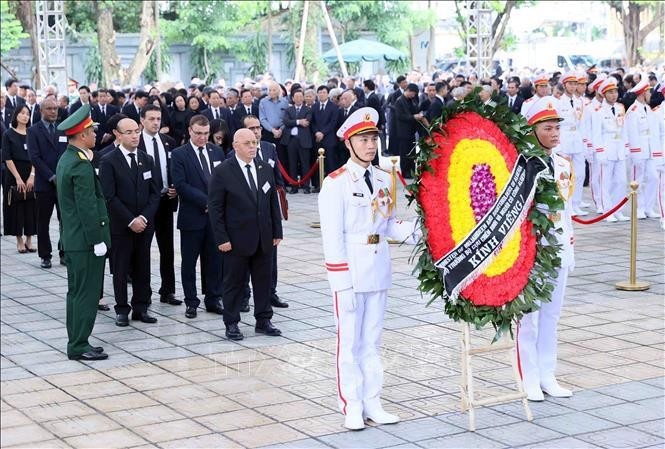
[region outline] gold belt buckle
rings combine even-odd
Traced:
[[[380,237],[378,234],[372,234],[367,236],[367,244],[377,244],[379,243]]]

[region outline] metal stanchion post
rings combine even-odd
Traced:
[[[390,159],[391,165],[392,163],[391,174],[392,179],[391,198],[392,202],[390,206],[391,206],[391,212],[396,211],[397,205],[397,181],[398,183],[397,170],[396,165],[399,159],[393,155]],[[398,244],[402,242],[389,238],[386,240],[390,244]]]
[[[649,282],[637,281],[636,276],[637,237],[637,191],[639,184],[634,181],[630,183],[631,192],[629,194],[631,197],[631,225],[630,248],[630,266],[629,281],[623,281],[615,284],[616,289],[627,291],[643,291],[650,288]]]
[[[322,187],[325,176],[324,160],[325,158],[325,148],[319,148],[318,151],[319,156],[318,157],[319,181],[319,192]],[[320,222],[312,222],[310,225],[311,228],[320,228]]]

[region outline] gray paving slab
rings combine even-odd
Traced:
[[[330,435],[326,435],[319,438],[323,443],[336,448],[347,448],[351,447],[362,448],[383,448],[400,444],[407,441],[394,435],[386,432],[378,428],[367,428],[361,432],[348,432]]]
[[[577,436],[577,438],[597,446],[605,448],[638,448],[661,444],[661,448],[664,442],[663,439],[650,434],[629,428],[622,427]]]

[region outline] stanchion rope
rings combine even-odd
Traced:
[[[280,161],[278,161],[278,166],[281,173],[287,182],[291,185],[300,187],[308,181],[312,177],[315,172],[317,168],[319,163],[318,159],[317,159],[307,173],[302,177],[300,181],[295,180],[290,177]]]
[[[576,216],[572,216],[572,220],[580,224],[587,225],[596,223],[604,219],[613,214],[618,210],[628,201],[628,197],[626,196],[615,206],[609,211],[597,217],[593,218],[589,220],[585,220],[581,219]]]

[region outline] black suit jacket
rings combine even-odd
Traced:
[[[517,114],[520,114],[524,99],[518,94],[515,99],[513,105],[511,109],[511,111]],[[506,104],[509,105],[510,99],[509,97],[506,97]]]
[[[167,135],[162,133],[158,133],[164,147],[166,155],[166,161],[160,159],[160,164],[166,164],[166,170],[167,176],[166,183],[167,187],[172,185],[171,172],[170,168],[171,164],[171,153],[176,147],[175,141]],[[153,175],[159,191],[163,184],[162,175],[155,164]],[[146,146],[142,133],[139,140],[138,149],[139,150],[147,153]],[[168,200],[174,213],[177,209],[178,201],[177,197]],[[148,145],[152,145],[151,141]]]
[[[146,152],[136,151],[137,157],[138,173],[136,177],[133,176],[126,158],[122,151],[118,149],[109,153],[102,158],[100,164],[99,175],[103,190],[108,206],[110,222],[110,230],[112,234],[129,234],[134,232],[127,226],[135,217],[142,215],[148,220],[146,231],[154,230],[154,217],[159,205],[160,194],[153,175],[153,159]]]
[[[441,114],[443,110],[444,105],[439,97],[435,97],[433,101],[432,100],[429,107],[426,112],[426,116],[427,120],[431,123],[436,119],[441,117]]]
[[[311,108],[306,106],[303,104],[296,115],[296,108],[293,104],[287,108],[285,112],[284,119],[285,128],[284,128],[280,143],[283,145],[288,145],[292,138],[297,138],[301,148],[312,148],[312,134],[311,130],[312,114]],[[296,124],[295,122],[300,119],[306,119],[310,124],[307,128]],[[292,136],[291,133],[293,128],[297,128],[297,136]]]
[[[229,126],[230,131],[234,125],[233,120],[231,113],[229,109],[224,107],[218,108],[219,114],[219,119],[223,119],[228,126]],[[201,114],[208,118],[209,121],[212,121],[214,119],[213,114],[212,107],[209,107],[199,112]]]
[[[247,114],[246,108],[244,104],[239,104],[236,108],[233,114],[233,118],[235,123],[235,130],[243,128],[242,120]],[[251,114],[258,118],[259,116],[259,110],[257,104],[252,103],[251,108]]]
[[[135,106],[133,101],[128,103],[122,108],[122,113],[126,115],[136,121],[136,123],[140,125],[140,114],[137,110]]]
[[[52,138],[47,128],[46,122],[40,121],[34,126],[29,127],[27,131],[27,148],[32,164],[36,167],[35,186],[35,192],[44,192],[55,191],[55,173],[57,164],[60,157],[66,149],[68,144],[67,139],[63,132],[57,130],[58,123],[55,123],[56,131]]]
[[[235,156],[234,157],[226,160],[214,169],[210,182],[208,198],[209,214],[217,246],[230,241],[232,248],[231,254],[239,256],[252,256],[259,247],[266,253],[270,252],[274,240],[283,238],[280,212],[274,176],[271,167],[265,163],[255,160],[258,193],[254,196]]]
[[[312,118],[313,116],[312,133],[320,132],[325,136],[321,142],[314,142],[315,148],[323,147],[329,149],[335,146],[337,142],[337,139],[335,135],[337,128],[337,121],[339,110],[338,106],[334,104],[331,100],[328,100],[323,111],[320,110],[321,105],[318,101],[313,105]]]
[[[29,121],[28,126],[31,126],[41,121],[41,112],[40,105],[36,103],[32,107],[31,116]]]
[[[91,110],[91,117],[94,122],[98,123],[98,126],[96,134],[96,148],[101,149],[115,138],[113,137],[106,142],[102,143],[102,138],[105,134],[110,133],[107,122],[110,117],[121,110],[116,106],[108,104],[110,105],[106,105],[106,114],[103,114],[99,105],[93,106]]]
[[[395,120],[394,137],[400,139],[414,139],[418,124],[418,123],[413,116],[419,112],[419,106],[416,99],[411,100],[402,94],[396,101],[394,107],[394,116]]]
[[[346,119],[358,109],[362,106],[357,103],[359,102],[355,102],[349,109],[349,113],[345,116],[345,112],[344,108],[339,107],[338,110],[337,125],[335,129],[335,133],[340,128]]]
[[[375,109],[379,115],[379,119],[377,125],[380,130],[383,130],[385,126],[385,115],[382,104],[381,97],[375,92],[371,92],[366,98],[366,103],[365,101],[366,106]]]
[[[8,129],[11,123],[11,118],[13,114],[15,108],[25,104],[25,99],[17,95],[15,98],[16,104],[15,106],[11,104],[8,96],[6,96],[5,107],[5,124]]]
[[[366,99],[364,89],[361,87],[357,86],[353,88],[353,90],[356,95],[357,101],[360,105],[360,107],[365,106],[366,104]]]

